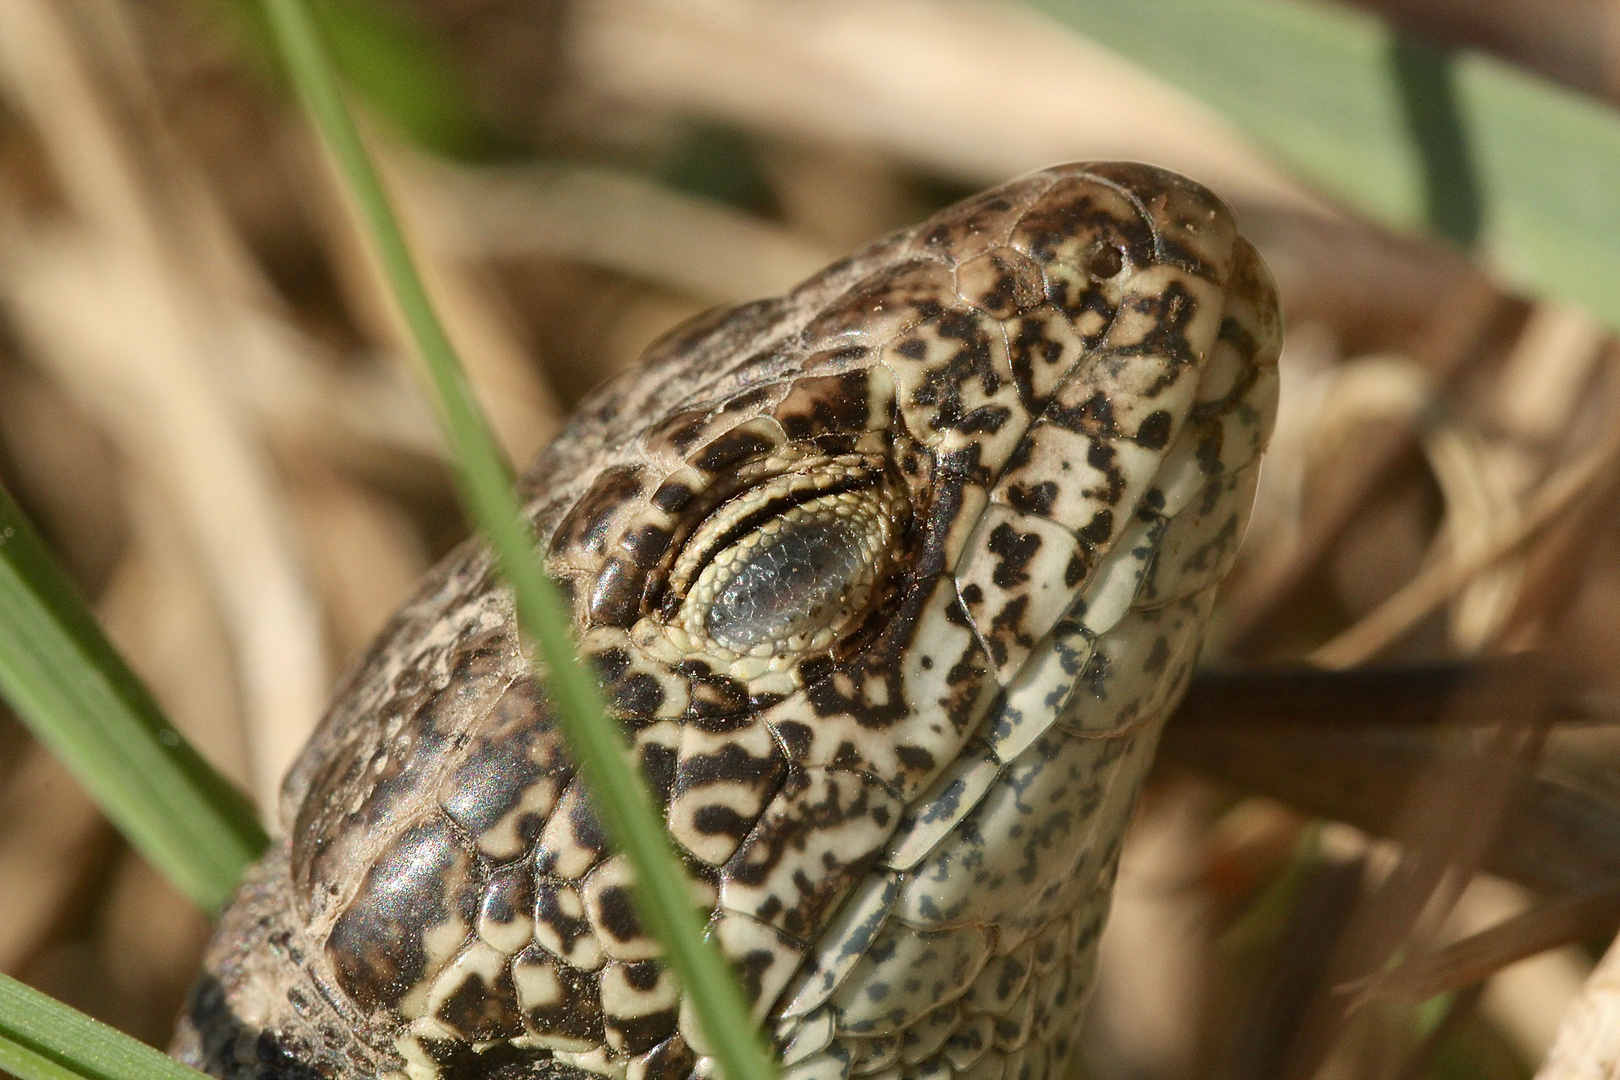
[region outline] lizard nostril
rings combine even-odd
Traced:
[[[1109,279],[1120,273],[1124,266],[1124,254],[1118,246],[1104,244],[1091,253],[1086,264],[1086,272],[1093,277],[1099,279]]]

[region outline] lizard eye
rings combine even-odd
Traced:
[[[766,646],[772,652],[824,647],[867,606],[890,540],[892,524],[876,500],[861,492],[828,495],[793,507],[718,553],[699,575],[683,607],[683,614],[716,642],[742,654]]]
[[[782,476],[723,505],[693,535],[676,561],[671,581],[678,601],[669,623],[695,640],[711,642],[737,655],[773,656],[826,648],[863,616],[887,569],[905,511],[904,501],[884,485],[882,473],[865,465],[837,464]]]

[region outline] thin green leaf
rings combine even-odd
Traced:
[[[425,148],[450,157],[473,160],[491,157],[509,149],[476,108],[462,71],[443,45],[408,7],[376,0],[321,0],[317,13],[341,74],[372,111]],[[257,0],[220,0],[214,8],[246,47],[248,58],[264,68],[276,65],[274,42],[264,12]]]
[[[1028,0],[1048,13],[1217,107],[1299,174],[1358,210],[1395,228],[1436,233],[1468,247],[1502,280],[1529,293],[1572,301],[1620,329],[1620,112],[1485,56],[1430,47],[1400,35],[1377,18],[1342,7],[1292,0]]]
[[[568,613],[544,569],[513,489],[511,475],[474,400],[452,346],[436,316],[373,165],[362,144],[315,23],[304,0],[265,0],[272,27],[293,81],[341,173],[425,363],[457,465],[462,499],[496,554],[514,593],[522,632],[545,660],[545,686],[593,793],[596,806],[616,844],[627,854],[636,872],[638,913],[658,939],[693,1005],[723,1073],[732,1080],[769,1080],[774,1072],[731,971],[705,937],[666,832],[633,768],[623,737],[606,718],[596,681],[575,656]]]
[[[0,487],[0,691],[32,732],[64,762],[128,839],[158,869],[203,908],[212,912],[225,900],[243,870],[268,843],[248,801],[210,767],[165,719],[158,704],[113,648],[69,580],[4,489]]]
[[[439,40],[410,16],[411,8],[365,0],[324,0],[320,9],[323,28],[345,77],[376,111],[429,150],[460,158],[482,158],[497,149],[497,137],[476,109],[460,69]]]
[[[0,1069],[23,1080],[203,1080],[204,1075],[171,1059],[156,1050],[34,990],[9,977],[0,974]]]

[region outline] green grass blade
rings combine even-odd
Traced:
[[[33,733],[67,765],[124,835],[158,869],[203,908],[212,912],[224,901],[245,867],[268,843],[248,801],[210,767],[164,718],[160,707],[107,640],[78,593],[4,489],[0,487],[0,692]]]
[[[34,990],[9,977],[0,974],[0,1070],[23,1080],[203,1080],[204,1075],[171,1059],[156,1050]]]
[[[573,751],[584,770],[601,818],[636,870],[638,913],[665,947],[667,957],[692,1003],[728,1080],[768,1080],[774,1073],[740,992],[723,959],[707,941],[663,824],[632,767],[624,739],[605,716],[596,681],[576,657],[569,631],[570,618],[544,569],[512,487],[511,475],[474,400],[453,349],[431,305],[373,165],[360,140],[315,23],[304,0],[265,0],[272,27],[296,88],[343,177],[425,363],[458,468],[462,499],[496,554],[514,592],[521,629],[547,665],[546,686]]]
[[[448,51],[410,7],[379,0],[322,0],[319,11],[323,32],[343,76],[372,111],[420,145],[438,154],[475,161],[510,150],[476,108],[463,73]],[[275,46],[259,0],[217,0],[214,9],[246,49],[247,58],[262,70],[277,67]]]
[[[1485,56],[1429,48],[1403,37],[1374,17],[1344,7],[1292,0],[1028,0],[1046,12],[1215,106],[1305,179],[1365,214],[1399,229],[1439,234],[1467,246],[1499,279],[1530,294],[1569,300],[1620,330],[1620,112]]]

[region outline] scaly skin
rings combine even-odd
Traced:
[[[574,608],[577,631],[660,803],[710,923],[794,1079],[1047,1080],[1066,1068],[1127,817],[1162,723],[1186,686],[1216,587],[1236,551],[1274,411],[1280,327],[1271,277],[1217,198],[1194,183],[1148,166],[1106,163],[1048,169],[969,200],[831,267],[786,296],[727,311],[678,330],[650,349],[645,365],[599,392],[527,474],[528,513]],[[517,649],[511,603],[482,547],[469,543],[440,565],[353,672],[284,786],[283,839],[251,874],[221,924],[176,1042],[177,1055],[220,1076],[681,1078],[713,1072],[675,983],[627,905],[625,861],[606,850],[543,694]]]

